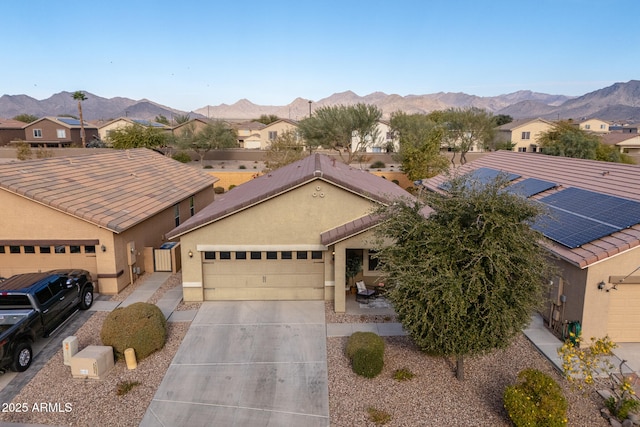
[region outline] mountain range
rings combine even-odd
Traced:
[[[423,113],[450,108],[479,107],[496,114],[506,114],[516,119],[521,118],[574,119],[597,118],[610,121],[634,123],[640,122],[640,80],[632,80],[625,83],[619,83],[576,97],[540,93],[524,90],[497,96],[483,97],[461,93],[440,92],[433,94],[404,96],[375,92],[365,96],[360,96],[350,91],[337,93],[317,101],[299,98],[284,106],[272,106],[256,105],[246,99],[242,99],[233,104],[208,105],[190,112],[181,111],[146,99],[134,100],[122,97],[106,98],[86,92],[87,100],[83,101],[83,115],[86,120],[103,121],[125,116],[140,119],[152,120],[161,114],[169,119],[174,116],[188,114],[192,117],[237,120],[255,119],[264,114],[297,120],[307,117],[310,109],[334,105],[350,105],[358,103],[374,104],[380,108],[387,119],[394,111],[403,111],[407,113]],[[3,95],[0,99],[0,117],[11,118],[21,114],[31,114],[39,117],[69,115],[77,116],[77,102],[73,100],[70,92],[61,92],[41,101],[26,95]]]

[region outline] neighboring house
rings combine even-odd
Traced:
[[[244,123],[234,124],[232,127],[236,130],[237,134],[238,145],[240,148],[251,149],[260,149],[262,146],[261,132],[266,126],[262,123],[254,121],[242,122]]]
[[[388,205],[398,198],[413,197],[396,184],[362,170],[352,168],[328,156],[317,153],[238,186],[221,197],[168,234],[168,239],[179,239],[182,253],[183,296],[185,301],[228,300],[335,300],[335,311],[345,312],[346,258],[358,258],[363,265],[362,279],[369,284],[376,284],[379,278],[372,250],[375,246],[373,230],[379,221],[372,215],[372,209],[382,204]]]
[[[510,142],[514,145],[512,150],[518,152],[540,152],[540,146],[539,138],[541,133],[547,132],[553,128],[554,124],[552,122],[538,118],[536,119],[519,119],[503,125],[497,128],[498,132],[496,137],[499,141],[506,142]]]
[[[195,133],[200,131],[207,126],[209,122],[206,120],[198,118],[194,118],[186,122],[173,127],[172,129],[172,133],[175,137],[179,137],[183,135],[185,131],[189,130]]]
[[[377,153],[398,152],[399,148],[399,142],[398,138],[395,138],[389,121],[378,120],[374,135],[366,135],[363,142],[361,142],[361,138],[357,135],[352,136],[351,148],[353,152],[358,151],[363,151],[369,153]]]
[[[72,157],[61,157],[0,164],[0,205],[4,207],[0,232],[0,277],[8,277],[15,274],[62,268],[76,268],[90,271],[102,294],[116,294],[132,282],[137,275],[154,266],[153,248],[159,248],[166,240],[164,235],[213,201],[213,185],[218,179],[195,168],[190,167],[148,149],[132,149]]]
[[[609,128],[611,123],[606,121],[595,118],[592,118],[587,120],[582,121],[577,125],[579,125],[579,129],[595,133],[607,133],[611,130]]]
[[[13,141],[24,140],[25,138],[25,132],[24,128],[26,125],[26,123],[20,121],[9,119],[4,119],[0,118],[0,146],[4,146],[7,145]]]
[[[82,146],[81,129],[81,122],[77,119],[66,117],[45,117],[26,125],[24,129],[25,135],[25,141],[33,147],[55,147]],[[85,121],[84,128],[87,143],[95,139],[99,139],[99,133],[97,127]]]
[[[534,154],[498,151],[473,161],[460,168],[458,173],[468,173],[479,168],[486,168],[515,175],[511,185],[545,205],[552,216],[546,217],[547,225],[539,219],[533,226],[545,234],[542,244],[550,252],[549,262],[556,265],[558,272],[548,287],[549,293],[542,303],[541,314],[549,325],[559,334],[568,322],[578,321],[581,325],[583,337],[608,337],[617,342],[640,342],[640,166]],[[442,191],[439,186],[449,179],[445,174],[422,181],[426,188],[433,191]]]
[[[260,130],[260,137],[261,149],[265,150],[269,148],[272,142],[276,140],[280,136],[289,131],[297,132],[298,128],[297,122],[289,119],[281,119],[267,125]]]
[[[624,133],[631,133],[636,134],[638,133],[638,129],[640,126],[640,124],[621,124],[617,123],[619,124],[614,124],[609,126],[609,131],[611,132]]]
[[[133,125],[138,125],[160,129],[166,132],[171,132],[171,127],[162,123],[140,119],[135,119],[127,117],[121,117],[110,121],[99,127],[99,135],[101,140],[108,141],[110,135],[114,130]]]
[[[621,153],[632,154],[640,154],[640,134],[626,133],[611,133],[607,134],[601,135],[601,138],[604,144],[610,145],[614,145],[618,148]]]

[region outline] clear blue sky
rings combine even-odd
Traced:
[[[188,112],[208,105],[231,104],[243,98],[262,105],[286,105],[298,97],[315,101],[349,89],[362,96],[378,91],[399,95],[459,92],[489,97],[525,89],[552,94],[579,95],[620,82],[640,78],[640,0],[389,0],[205,1],[98,0],[72,1],[31,0],[2,2],[0,35],[3,57],[0,68],[0,94],[25,94],[41,100],[59,92],[81,90],[103,97],[144,98]]]

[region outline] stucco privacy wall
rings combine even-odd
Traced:
[[[339,225],[344,224],[368,214],[374,206],[373,202],[319,178],[218,221],[195,230],[180,237],[182,250],[184,294],[186,300],[202,301],[203,274],[202,276],[201,252],[214,245],[227,245],[229,251],[236,247],[240,250],[255,250],[287,247],[291,250],[325,250],[324,258],[325,262],[332,256],[320,242],[320,234]],[[191,258],[187,257],[190,250],[195,255]]]

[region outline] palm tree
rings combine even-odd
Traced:
[[[72,95],[73,99],[78,101],[78,108],[80,120],[81,131],[81,135],[82,147],[85,148],[86,146],[86,142],[84,126],[83,115],[82,109],[81,102],[87,99],[86,95],[81,91],[75,91]]]

